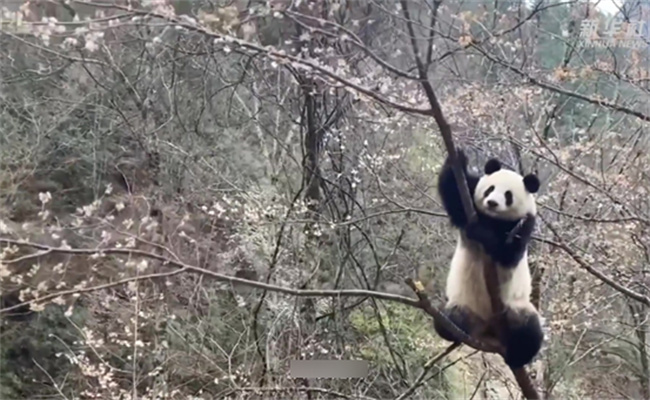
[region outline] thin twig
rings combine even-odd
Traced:
[[[408,390],[401,394],[396,400],[403,400],[411,396],[424,381],[424,379],[429,371],[443,358],[452,352],[456,349],[462,345],[459,343],[454,343],[449,346],[442,352],[430,360],[425,364],[422,372]]]
[[[47,370],[40,365],[36,360],[32,358],[32,362],[46,375],[59,394],[64,400],[68,400],[68,397],[63,393],[62,389]]]

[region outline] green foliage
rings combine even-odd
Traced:
[[[207,289],[202,295],[197,297],[199,304],[189,309],[187,313],[182,313],[166,323],[164,331],[159,335],[159,339],[168,342],[167,354],[175,359],[173,366],[169,369],[168,384],[175,385],[187,385],[190,391],[202,390],[215,393],[226,388],[231,374],[238,379],[244,374],[243,367],[247,358],[252,356],[250,324],[251,326],[250,311],[248,307],[241,307],[233,296]]]
[[[75,368],[69,357],[73,355],[70,349],[77,347],[73,344],[78,338],[78,334],[69,321],[78,326],[83,326],[88,312],[80,306],[75,307],[70,318],[64,315],[65,309],[59,306],[51,305],[43,311],[36,314],[32,321],[18,322],[0,321],[3,325],[1,336],[2,344],[0,348],[0,399],[25,399],[57,394],[51,383],[65,381],[67,376],[72,373]],[[74,385],[70,384],[67,390],[74,392]]]
[[[544,18],[539,21],[541,34],[534,50],[540,54],[537,60],[542,68],[551,70],[562,65],[563,61],[573,45],[571,43],[576,40],[578,31],[575,31],[573,37],[563,36],[562,32],[568,32],[568,27],[572,20],[571,13],[571,5],[568,4],[564,5],[557,5],[549,8],[546,14],[547,18]]]
[[[402,360],[412,377],[418,376],[424,364],[450,344],[441,340],[434,331],[431,318],[420,310],[397,303],[392,303],[382,307],[379,319],[371,307],[359,307],[349,314],[349,320],[351,327],[358,337],[357,343],[359,355],[364,359],[369,361],[375,373],[390,373],[393,369],[397,354],[397,359]],[[444,371],[439,370],[450,360],[443,359],[429,372],[429,376],[435,376],[423,390],[420,395],[443,394],[452,398],[452,384],[455,374],[454,367]],[[386,342],[387,338],[391,342],[389,347]]]

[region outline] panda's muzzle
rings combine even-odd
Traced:
[[[493,209],[497,208],[499,204],[496,201],[492,200],[487,200],[486,202],[487,206],[491,209]]]

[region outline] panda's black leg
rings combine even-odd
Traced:
[[[460,307],[455,306],[451,307],[447,307],[441,311],[442,313],[463,332],[470,336],[477,323],[476,319],[471,312]],[[439,336],[445,340],[452,342],[456,342],[457,340],[456,336],[437,321],[434,320],[434,327]]]
[[[513,368],[518,368],[530,363],[537,354],[541,348],[543,343],[543,333],[539,316],[537,313],[525,309],[517,310],[510,308],[506,310],[507,326],[504,337],[506,350],[505,361],[507,365]]]

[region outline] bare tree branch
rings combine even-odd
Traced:
[[[121,248],[91,249],[53,247],[31,242],[4,238],[0,238],[0,242],[12,245],[29,247],[41,250],[38,255],[56,253],[84,256],[97,255],[101,256],[110,254],[119,255],[139,256],[160,261],[167,265],[179,268],[169,272],[135,276],[97,286],[59,291],[1,309],[0,314],[34,303],[40,303],[64,296],[97,291],[141,280],[165,278],[187,272],[200,274],[219,281],[242,285],[295,296],[316,298],[321,297],[367,297],[397,302],[410,306],[422,309],[435,319],[440,321],[448,329],[465,339],[464,342],[471,347],[487,352],[499,352],[500,349],[482,343],[466,335],[441,313],[437,308],[433,307],[424,293],[416,289],[412,281],[407,282],[416,292],[418,299],[387,293],[368,290],[310,290],[296,289],[230,276],[188,264],[156,254],[141,250]]]
[[[123,11],[129,11],[138,16],[160,18],[190,31],[199,33],[209,37],[223,40],[225,42],[249,51],[264,54],[273,59],[277,59],[280,62],[290,62],[307,67],[311,70],[318,72],[321,76],[329,78],[364,95],[376,100],[381,103],[403,112],[424,115],[431,115],[432,110],[416,108],[401,104],[383,97],[376,93],[370,89],[354,83],[334,73],[330,69],[313,62],[300,57],[293,56],[282,51],[276,50],[271,46],[264,47],[241,39],[237,37],[210,31],[199,25],[190,23],[183,19],[174,16],[164,15],[155,12],[143,10],[132,10],[127,7],[112,4],[110,5],[101,5],[96,3],[80,1],[74,1],[76,3],[89,5],[95,7],[99,7],[119,9]]]

